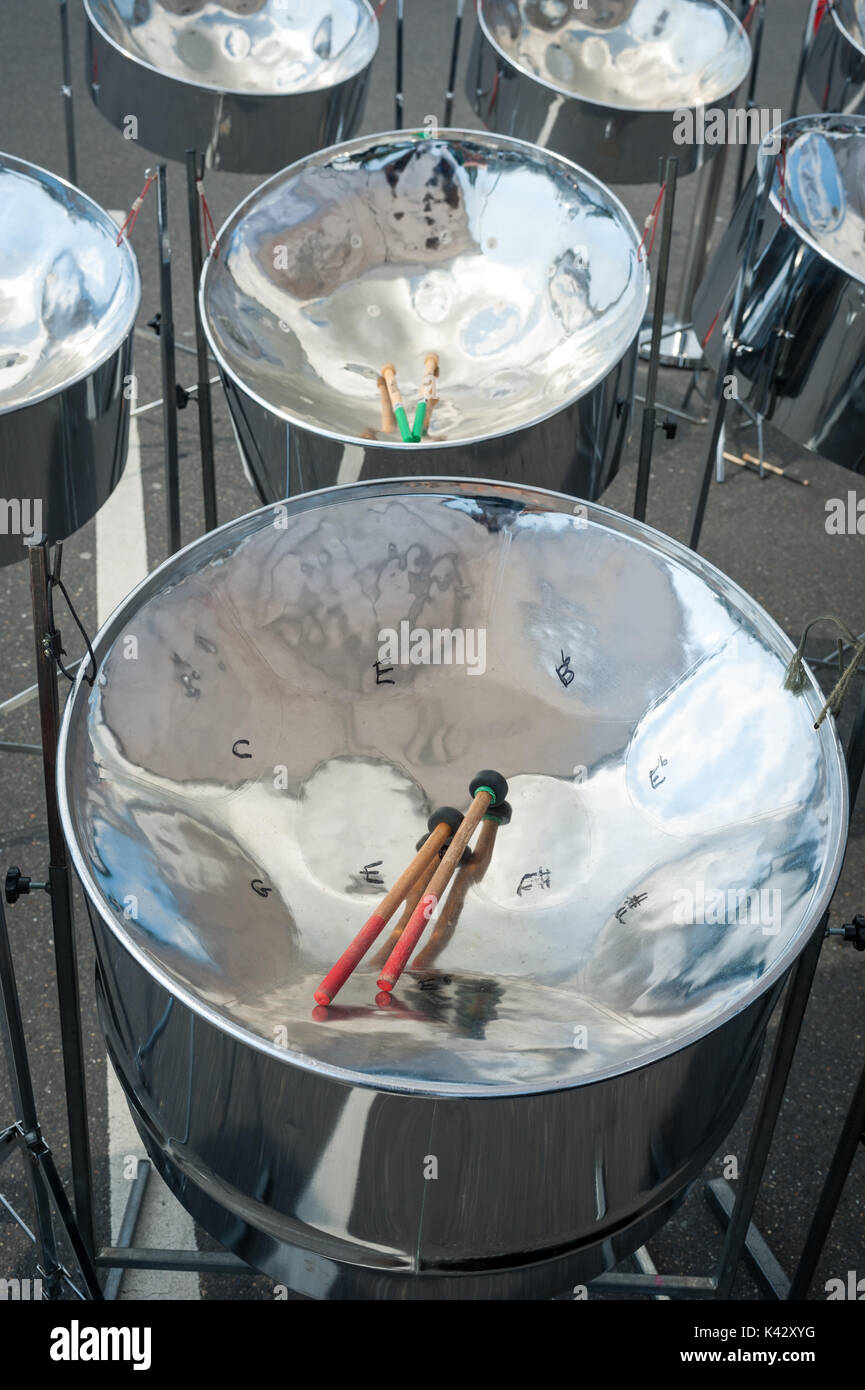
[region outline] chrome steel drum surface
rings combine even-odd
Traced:
[[[568,155],[613,182],[652,182],[660,155],[675,153],[685,174],[714,148],[675,142],[674,114],[704,106],[728,106],[750,68],[751,52],[747,34],[732,12],[717,0],[588,0],[584,5],[568,0],[478,0],[478,27],[467,77],[467,94],[479,116],[493,129],[525,138]]]
[[[648,269],[638,256],[639,235],[621,203],[595,178],[565,161],[516,141],[475,133],[447,132],[435,141],[401,133],[369,137],[315,156],[279,174],[240,205],[219,234],[219,254],[207,260],[200,298],[205,328],[224,375],[241,437],[265,501],[338,478],[346,457],[365,478],[417,470],[478,472],[541,482],[555,469],[556,482],[596,493],[609,477],[619,418],[629,405],[628,373],[648,294]],[[425,440],[416,446],[384,432],[377,380],[384,364],[393,363],[410,414],[420,390],[425,354],[440,357],[439,397]],[[286,486],[286,434],[273,417],[290,423],[295,466]]]
[[[613,1263],[658,1225],[732,1123],[752,1080],[776,987],[819,921],[840,869],[847,815],[844,763],[831,720],[813,730],[822,699],[815,683],[798,697],[782,688],[792,645],[755,602],[694,553],[622,516],[560,496],[493,483],[399,479],[305,496],[228,524],[166,563],[127,600],[95,640],[100,676],[92,692],[80,680],[64,715],[59,778],[64,826],[92,909],[108,1045],[151,1153],[184,1202],[224,1243],[301,1290],[329,1296],[422,1297],[550,1294]],[[483,765],[505,773],[514,814],[446,930],[434,918],[423,960],[403,977],[388,1009],[376,1006],[376,956],[365,961],[327,1012],[313,1007],[313,991],[382,895],[408,860],[434,806],[467,803],[469,778]],[[380,660],[383,631],[484,632],[484,662],[424,665]],[[423,1175],[430,1154],[438,1161],[437,1181]]]
[[[43,529],[52,541],[65,538],[92,516],[118,482],[125,459],[128,404],[123,393],[124,378],[130,367],[132,331],[140,299],[140,284],[135,258],[126,240],[117,246],[117,228],[107,214],[85,194],[45,170],[6,154],[0,154],[0,467],[0,489],[5,503],[26,499],[28,519],[32,503],[40,504]],[[0,566],[24,558],[22,537],[4,527],[0,532]]]
[[[352,134],[362,114],[368,71],[378,46],[378,22],[367,0],[163,0],[85,0],[90,48],[89,73],[94,100],[111,122],[123,128],[133,114],[137,123],[136,136],[146,148],[180,159],[188,147],[196,147],[211,166],[249,172],[268,172],[316,148]]]
[[[795,441],[846,467],[865,473],[865,116],[815,115],[788,122],[775,133],[783,148],[780,158],[762,146],[759,160],[775,159],[769,207],[742,329],[742,346],[735,363],[741,397]],[[722,327],[743,255],[757,185],[752,177],[733,220],[729,233],[713,258],[695,298],[694,321],[701,339],[717,321],[705,349],[710,361],[719,362],[723,344]]]
[[[823,110],[848,114],[862,112],[865,107],[865,0],[838,0],[823,11],[807,57],[806,76],[809,88]]]

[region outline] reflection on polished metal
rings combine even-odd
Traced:
[[[252,173],[269,173],[309,152],[353,135],[362,117],[370,66],[377,50],[379,26],[368,0],[189,0],[138,0],[134,7],[122,0],[83,0],[88,21],[88,77],[94,102],[111,123],[161,156],[182,160],[188,147],[202,151],[207,167]]]
[[[844,762],[831,719],[813,729],[823,698],[813,680],[799,697],[782,688],[792,644],[752,599],[698,556],[636,522],[563,496],[483,481],[403,479],[307,494],[230,523],[173,557],[128,598],[96,639],[97,685],[78,683],[67,706],[59,754],[61,815],[89,903],[98,952],[100,1008],[109,1047],[150,1155],[180,1199],[221,1242],[280,1281],[319,1298],[546,1297],[586,1281],[644,1242],[668,1215],[737,1116],[755,1074],[768,1017],[784,976],[814,932],[840,871],[848,815]],[[311,1010],[311,993],[382,893],[363,871],[375,865],[387,885],[406,862],[433,806],[463,802],[480,761],[503,770],[514,812],[485,873],[386,1009],[375,1007],[375,959],[359,967],[330,1011]],[[380,661],[383,631],[484,633],[484,668]]]
[[[528,140],[573,158],[612,183],[650,183],[655,177],[660,156],[677,156],[681,178],[718,150],[716,144],[676,143],[677,115],[702,107],[728,109],[752,62],[749,39],[739,20],[718,0],[572,0],[479,0],[477,30],[467,76],[467,95],[475,111],[489,128]]]
[[[780,127],[783,149],[780,158],[771,153],[772,136],[758,154],[762,168],[768,158],[777,162],[735,359],[738,399],[794,440],[842,466],[865,473],[865,117],[803,116]],[[730,230],[712,260],[695,299],[694,320],[710,362],[717,367],[723,347],[723,325],[741,265],[755,195],[756,177],[752,177],[731,223]]]
[[[835,0],[834,4],[822,11],[819,25],[808,47],[805,65],[805,79],[814,98],[824,111],[848,114],[865,113],[865,0]]]
[[[595,498],[614,474],[628,423],[638,335],[648,296],[648,274],[634,223],[619,201],[597,179],[566,161],[520,142],[476,132],[444,132],[436,140],[400,133],[368,137],[314,156],[277,175],[242,203],[219,233],[220,255],[208,259],[202,279],[202,319],[222,374],[240,442],[263,501],[339,482],[405,474],[458,473],[532,482]],[[406,443],[383,416],[378,374],[392,362],[407,405],[417,399],[428,354],[439,356],[438,398],[422,443]]]
[[[131,368],[132,333],[141,295],[137,263],[126,240],[116,246],[117,228],[105,212],[86,195],[53,174],[9,155],[0,154],[0,489],[6,514],[0,518],[0,567],[26,558],[25,533],[42,530],[51,542],[66,538],[93,516],[119,481],[125,461],[130,404],[123,388]]]

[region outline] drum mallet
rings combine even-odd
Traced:
[[[410,965],[412,971],[424,969],[432,965],[452,938],[466,899],[469,888],[480,883],[489,867],[493,852],[498,829],[509,824],[512,816],[512,806],[506,801],[490,808],[484,817],[479,836],[469,860],[461,865],[429,939]]]
[[[491,807],[505,801],[508,789],[506,780],[500,773],[485,769],[474,777],[469,786],[473,798],[472,803],[408,923],[390,955],[378,982],[379,989],[385,992],[391,991],[402,973],[438,903],[444,893],[474,831]]]
[[[434,871],[433,865],[429,864],[419,873],[404,901],[404,909],[399,921],[392,931],[388,939],[372,959],[371,964],[376,967],[382,966],[388,958],[393,948],[412,916]],[[467,846],[460,863],[467,866],[474,858],[471,850]],[[430,836],[425,835],[417,842],[416,849],[418,852]],[[450,842],[449,839],[439,851],[440,860],[446,851]]]
[[[396,377],[396,368],[391,364],[386,364],[382,367],[381,374],[386,386],[394,416],[404,443],[410,443],[414,442],[412,430],[409,424]]]
[[[443,807],[433,812],[428,821],[430,834],[407,867],[370,917],[322,981],[314,995],[316,1003],[323,1006],[329,1005],[405,898],[420,875],[426,871],[453,834],[461,829],[463,817],[455,808]]]
[[[421,442],[425,427],[428,421],[437,398],[437,379],[439,375],[439,359],[436,353],[428,353],[424,361],[424,372],[421,389],[422,393],[416,407],[412,428],[412,437],[417,442]]]

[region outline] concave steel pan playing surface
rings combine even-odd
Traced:
[[[268,173],[309,152],[353,135],[362,116],[370,67],[378,46],[379,25],[368,0],[151,0],[84,0],[88,24],[88,74],[94,103],[112,124],[160,156],[182,160],[188,148],[196,148],[208,167],[238,172]]]
[[[762,167],[774,160],[770,194],[745,305],[740,348],[733,361],[740,398],[790,438],[842,466],[865,474],[865,117],[816,114],[795,119],[779,127],[757,153]],[[743,262],[756,193],[756,176],[751,177],[724,239],[709,264],[694,301],[694,324],[712,366],[720,362],[734,288]]]
[[[751,65],[751,48],[747,33],[730,10],[716,0],[529,0],[477,0],[478,23],[466,79],[466,96],[488,128],[528,140],[574,159],[611,183],[651,183],[656,179],[659,157],[676,155],[680,175],[688,173],[717,151],[717,146],[677,140],[678,118],[701,107],[728,110]]]
[[[432,140],[403,132],[367,137],[305,159],[262,185],[228,219],[204,268],[200,296],[203,323],[222,374],[239,441],[263,502],[330,484],[405,474],[458,473],[546,485],[596,498],[615,472],[629,423],[638,334],[648,298],[649,276],[636,228],[622,204],[596,178],[568,162],[524,143],[476,132],[452,131]],[[385,433],[378,379],[384,365],[393,363],[411,419],[428,353],[439,357],[438,399],[421,443],[404,443],[398,432]]]
[[[65,539],[92,517],[118,483],[125,463],[129,418],[128,374],[131,370],[132,334],[141,294],[136,259],[126,239],[117,245],[117,228],[105,211],[79,190],[45,170],[7,154],[0,155],[0,491],[6,511],[0,519],[0,567],[25,559],[24,532],[41,529],[51,542]]]
[[[819,923],[840,869],[847,823],[846,769],[831,718],[814,731],[823,696],[810,678],[799,696],[783,688],[792,644],[752,599],[692,551],[617,514],[555,494],[479,481],[405,479],[311,493],[227,524],[170,559],[126,600],[94,641],[99,677],[92,691],[80,675],[64,715],[58,769],[63,823],[88,900],[97,944],[100,1010],[110,1052],[151,1157],[185,1205],[219,1240],[280,1281],[323,1298],[543,1297],[567,1291],[639,1246],[669,1213],[736,1118],[755,1073],[767,1020],[785,974]],[[370,954],[327,1011],[315,1008],[312,993],[410,857],[433,807],[468,803],[468,781],[483,766],[506,775],[514,818],[497,835],[488,867],[461,887],[462,911],[436,918],[385,1009],[375,1001],[381,957]],[[467,663],[404,664],[397,649],[382,661],[382,635],[439,630],[463,633]]]

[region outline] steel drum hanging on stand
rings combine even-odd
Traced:
[[[728,109],[751,66],[751,46],[742,25],[720,0],[590,0],[579,6],[568,0],[478,0],[478,25],[466,80],[466,94],[476,113],[491,130],[528,140],[572,158],[612,184],[651,183],[656,178],[659,158],[676,155],[680,176],[691,172],[717,151],[717,145],[677,141],[677,116],[695,132],[699,108]]]
[[[188,147],[198,149],[209,168],[248,173],[269,173],[315,149],[351,137],[361,121],[371,63],[378,47],[379,26],[368,0],[308,0],[288,6],[278,0],[145,0],[132,8],[115,0],[84,0],[88,24],[88,72],[94,102],[110,123],[128,133],[133,120],[135,140],[164,157],[182,160]]]
[[[830,115],[803,116],[780,126],[758,153],[762,168],[768,158],[776,163],[735,365],[738,397],[748,407],[798,443],[849,469],[865,473],[865,117]],[[750,179],[726,237],[711,262],[695,300],[695,324],[711,364],[720,362],[726,319],[742,261],[756,189],[756,175]]]
[[[836,0],[821,13],[819,26],[809,45],[805,68],[805,76],[809,89],[822,110],[847,114],[865,113],[865,0]]]
[[[841,868],[847,821],[846,769],[831,718],[813,728],[824,697],[811,677],[799,696],[783,688],[793,644],[749,596],[690,550],[616,513],[545,492],[475,481],[408,479],[308,494],[227,524],[165,563],[129,597],[94,641],[100,676],[91,691],[80,676],[65,713],[58,765],[63,824],[89,904],[99,960],[99,1006],[110,1052],[150,1156],[181,1201],[218,1240],[276,1279],[317,1298],[547,1298],[586,1281],[641,1245],[666,1219],[736,1119],[757,1069],[767,1021],[785,975],[817,927]],[[506,775],[514,817],[499,834],[483,880],[469,887],[449,934],[431,936],[384,1009],[376,1001],[376,957],[365,959],[329,1011],[313,1007],[313,991],[382,895],[362,871],[374,863],[390,887],[436,805],[462,804],[480,763]],[[485,633],[482,664],[378,664],[383,629]],[[139,660],[123,659],[133,634]]]
[[[103,210],[85,194],[48,171],[6,154],[0,154],[0,302],[0,489],[7,512],[0,535],[0,567],[26,558],[21,523],[54,542],[65,539],[94,516],[118,483],[125,465],[130,413],[132,337],[141,291],[136,259],[126,239],[117,244],[117,227]]]
[[[348,480],[426,473],[477,475],[553,486],[589,498],[597,497],[617,468],[629,421],[638,337],[648,295],[648,271],[636,228],[624,207],[595,177],[556,156],[517,141],[475,132],[450,131],[430,140],[407,132],[367,137],[305,159],[271,179],[242,203],[219,233],[219,256],[210,255],[202,276],[201,311],[210,346],[220,366],[241,449],[263,501]],[[415,403],[429,353],[439,360],[438,397],[419,443],[406,442],[383,415],[379,381],[384,364],[394,364],[407,405]]]

